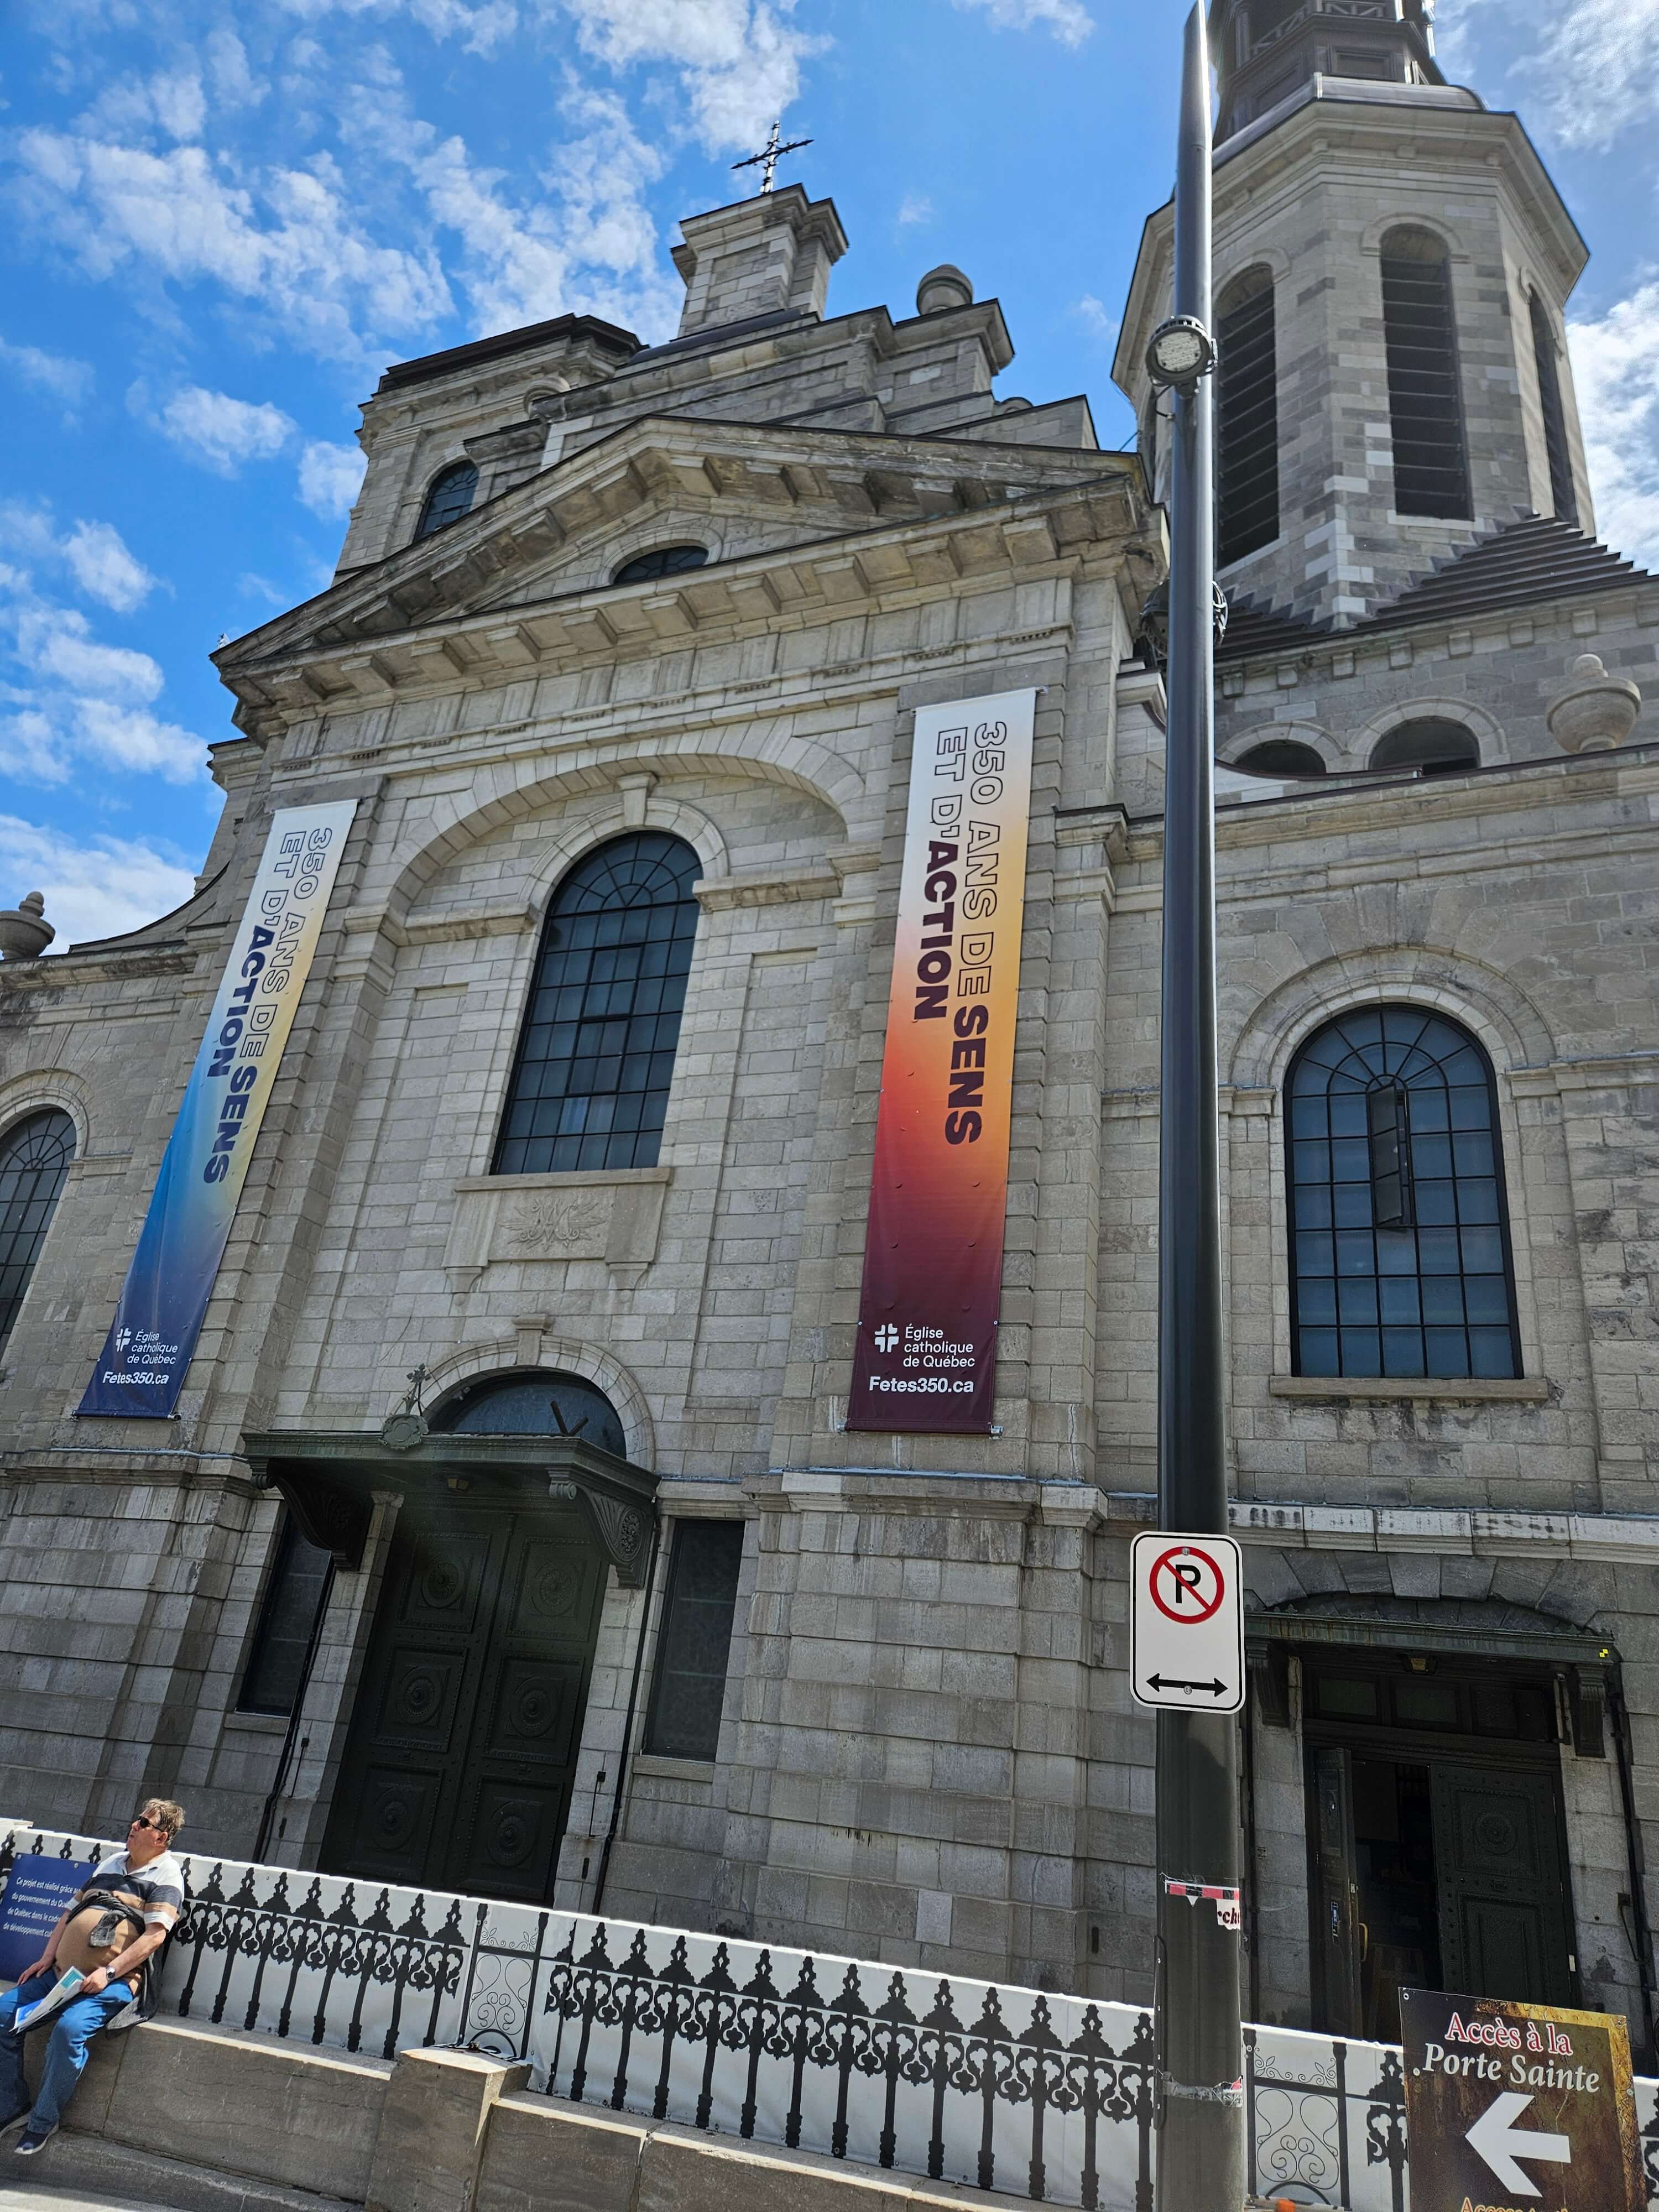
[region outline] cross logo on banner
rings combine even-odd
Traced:
[[[1133,1695],[1140,1705],[1159,1710],[1236,1713],[1243,1705],[1245,1683],[1240,1548],[1230,1536],[1183,1536],[1167,1531],[1145,1531],[1134,1539],[1132,1553],[1131,1667]]]

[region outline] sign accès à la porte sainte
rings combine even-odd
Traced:
[[[1646,2212],[1626,2023],[1616,2015],[1413,1989],[1401,1992],[1411,2212],[1471,2212],[1478,2205],[1514,2212]]]

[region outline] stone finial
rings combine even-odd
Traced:
[[[830,270],[847,249],[847,238],[832,200],[810,201],[803,187],[793,185],[732,205],[682,220],[683,241],[672,249],[672,258],[688,289],[678,329],[681,337],[716,326],[792,309],[822,317]]]
[[[0,910],[0,956],[8,960],[30,960],[39,957],[55,939],[56,930],[44,920],[44,895],[37,890],[26,895],[15,909]]]
[[[921,315],[967,307],[974,301],[973,284],[959,269],[949,264],[939,265],[927,272],[920,282],[916,295],[916,311]]]
[[[1547,726],[1556,742],[1571,754],[1614,750],[1627,738],[1642,709],[1642,694],[1634,681],[1608,674],[1599,655],[1585,653],[1576,657],[1570,665],[1571,684],[1552,702],[1547,714]]]

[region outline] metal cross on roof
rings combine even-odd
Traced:
[[[772,191],[776,164],[781,155],[803,148],[814,143],[810,137],[781,143],[779,139],[780,122],[775,118],[767,145],[760,152],[731,165],[734,171],[753,166],[763,165],[762,193],[769,193]]]

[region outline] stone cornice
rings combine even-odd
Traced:
[[[697,636],[841,615],[874,601],[1071,562],[1084,548],[1116,545],[1150,526],[1134,467],[1118,456],[956,441],[645,418],[495,500],[462,523],[362,572],[216,655],[222,678],[238,695],[242,717],[261,729],[319,712],[431,690],[681,645]],[[717,563],[666,583],[598,587],[508,603],[568,539],[617,522],[635,508],[720,501],[794,515],[802,534],[788,546]]]
[[[1656,825],[1648,816],[1555,829],[1523,839],[1498,842],[1480,833],[1480,824],[1494,815],[1534,811],[1551,804],[1545,781],[1553,778],[1561,787],[1554,803],[1612,805],[1659,793],[1658,742],[1615,753],[1516,762],[1433,779],[1389,776],[1345,779],[1338,789],[1305,789],[1218,810],[1217,851],[1240,853],[1299,838],[1359,838],[1372,834],[1394,841],[1413,828],[1413,809],[1437,826],[1460,818],[1470,826],[1468,840],[1367,856],[1352,854],[1300,880],[1303,891],[1469,870],[1471,866],[1510,866],[1527,858],[1559,863],[1576,858],[1605,858],[1611,842],[1650,842]],[[1162,854],[1162,817],[1135,817],[1129,823],[1129,858],[1149,865]],[[1220,886],[1224,899],[1250,896],[1249,878],[1237,877]],[[1157,903],[1155,885],[1126,891],[1123,904]],[[1283,896],[1283,874],[1275,874],[1276,896]]]
[[[1306,167],[1336,157],[1347,165],[1371,155],[1381,167],[1397,167],[1406,145],[1413,149],[1409,167],[1419,174],[1439,157],[1479,174],[1492,161],[1504,169],[1523,215],[1552,250],[1555,276],[1564,299],[1586,264],[1589,251],[1517,115],[1508,112],[1344,99],[1337,93],[1307,100],[1237,149],[1217,149],[1215,212],[1218,253],[1225,256],[1231,225],[1247,204],[1249,221],[1259,218],[1262,201],[1274,193],[1306,192]],[[1151,327],[1162,310],[1172,253],[1173,205],[1167,202],[1146,218],[1125,309],[1112,374],[1120,389],[1133,393],[1144,382],[1140,361]]]
[[[8,962],[0,966],[0,996],[78,987],[91,982],[114,981],[191,973],[197,965],[197,953],[174,945],[139,946],[129,953],[106,952],[79,956],[72,946],[63,954],[33,962]]]

